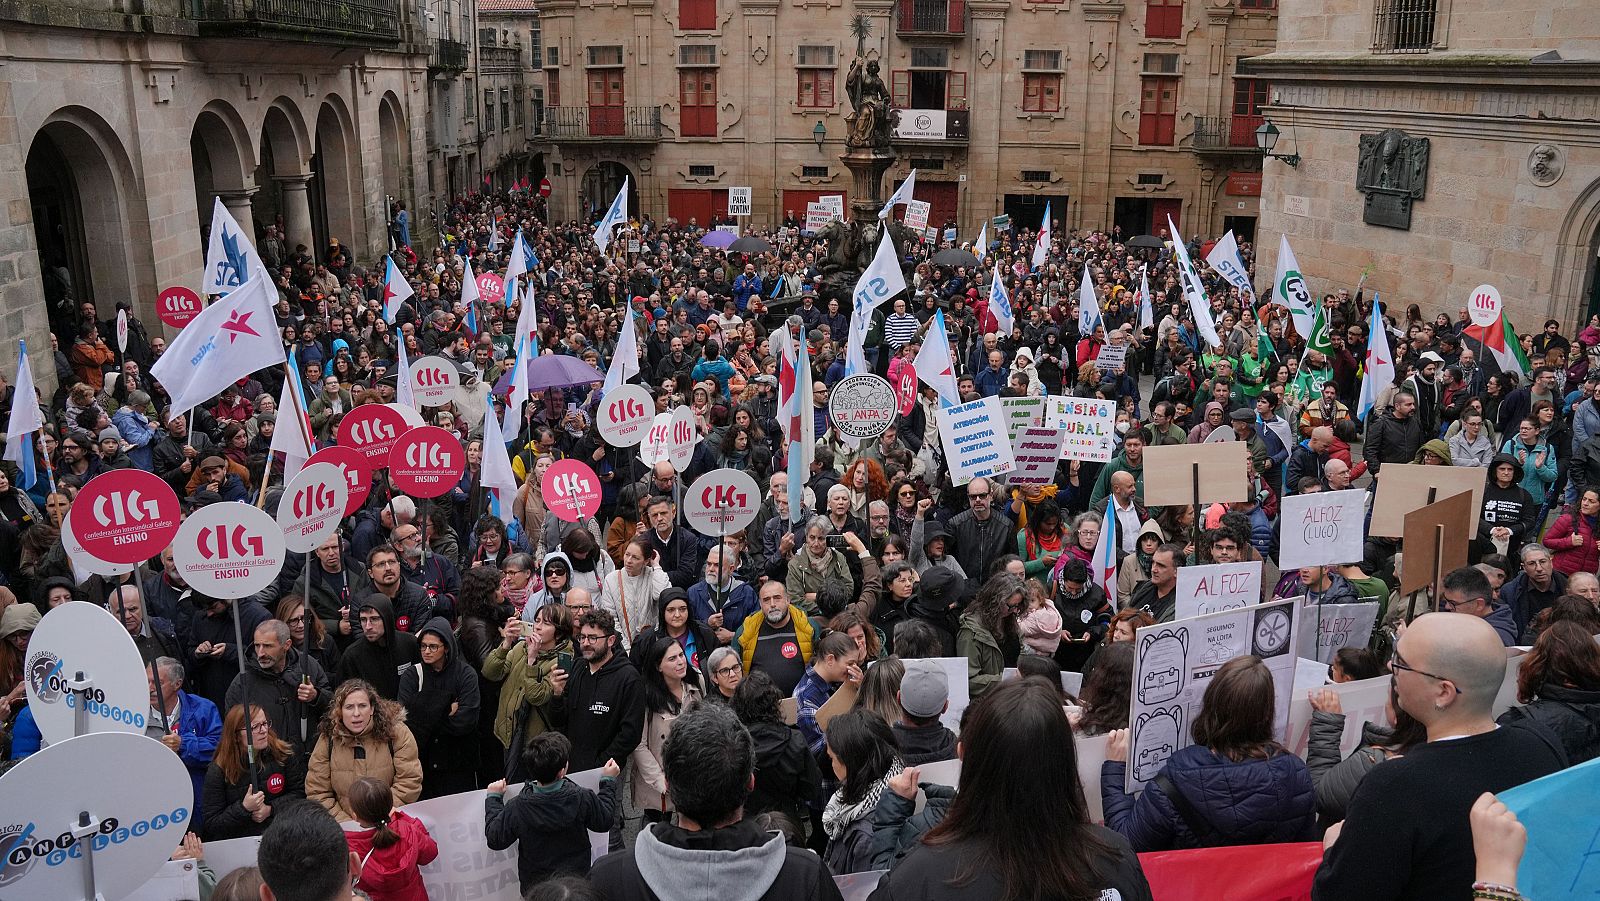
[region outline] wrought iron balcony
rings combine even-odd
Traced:
[[[545,108],[542,132],[552,140],[559,142],[617,141],[654,142],[662,139],[662,120],[659,106],[563,106]]]
[[[901,35],[930,36],[964,36],[967,30],[965,0],[898,0],[896,30]]]
[[[485,71],[512,71],[522,68],[522,55],[521,48],[514,47],[480,46],[478,51],[480,68]]]
[[[1260,153],[1256,144],[1255,131],[1264,121],[1262,116],[1235,115],[1219,117],[1197,117],[1191,148],[1198,152],[1223,153]]]
[[[429,61],[429,68],[436,71],[453,72],[461,72],[467,68],[469,60],[468,46],[463,42],[442,38],[437,40]]]
[[[201,36],[265,38],[362,46],[397,44],[401,38],[398,0],[214,0],[184,0],[187,14],[198,22]]]

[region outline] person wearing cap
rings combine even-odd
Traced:
[[[1260,475],[1268,471],[1272,465],[1271,455],[1264,441],[1256,431],[1256,417],[1252,410],[1242,407],[1230,411],[1229,418],[1235,439],[1246,444],[1251,460],[1252,469],[1255,474]]]
[[[95,450],[105,470],[132,468],[132,464],[124,450],[124,443],[120,432],[113,425],[98,431]]]
[[[1419,355],[1417,366],[1412,375],[1401,384],[1417,398],[1416,415],[1425,434],[1430,435],[1437,434],[1439,417],[1443,403],[1443,389],[1437,380],[1438,371],[1444,364],[1444,360],[1436,351],[1428,350]]]
[[[191,502],[244,501],[248,499],[243,479],[231,469],[229,462],[220,455],[208,455],[202,459],[195,473],[189,480],[189,497]],[[201,497],[209,492],[215,497]]]
[[[125,402],[112,416],[112,424],[119,436],[127,445],[127,458],[133,467],[147,471],[153,471],[153,444],[157,437],[157,432],[147,415],[150,405],[150,395],[143,390],[135,389],[127,394]]]
[[[956,759],[956,735],[941,722],[941,716],[948,709],[949,689],[947,672],[937,661],[925,659],[906,660],[897,697],[902,711],[901,718],[890,725],[907,767]]]

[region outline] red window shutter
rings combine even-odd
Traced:
[[[894,70],[891,74],[891,90],[893,106],[902,109],[910,108],[909,72],[905,70]]]
[[[963,34],[965,30],[965,0],[949,0],[948,7],[948,31],[952,34]]]
[[[714,30],[716,26],[716,0],[679,0],[680,6],[680,22],[679,26],[681,30]]]
[[[834,106],[834,84],[835,72],[831,70],[818,70],[816,76],[816,88],[817,106],[824,108],[830,108]]]
[[[1146,38],[1178,38],[1182,35],[1183,12],[1183,0],[1147,0],[1146,15]]]

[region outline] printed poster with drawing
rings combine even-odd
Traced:
[[[1141,628],[1136,632],[1134,680],[1130,704],[1130,735],[1125,790],[1130,793],[1141,791],[1175,752],[1192,744],[1192,723],[1200,711],[1204,691],[1219,668],[1232,658],[1252,654],[1262,659],[1272,674],[1275,688],[1274,735],[1281,741],[1285,738],[1297,658],[1296,634],[1300,626],[1298,600],[1287,600],[1223,611]]]

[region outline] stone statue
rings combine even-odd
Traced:
[[[1424,199],[1430,158],[1430,142],[1428,138],[1413,137],[1398,129],[1389,129],[1379,133],[1361,135],[1358,152],[1356,188],[1364,195],[1363,221],[1369,224],[1409,230],[1413,203]]]
[[[880,74],[881,70],[878,60],[866,60],[865,40],[870,31],[870,26],[865,16],[857,15],[851,24],[851,29],[858,39],[857,51],[847,74],[846,91],[853,111],[847,118],[847,148],[886,148],[890,146],[894,122],[897,113],[892,106],[892,97]]]

